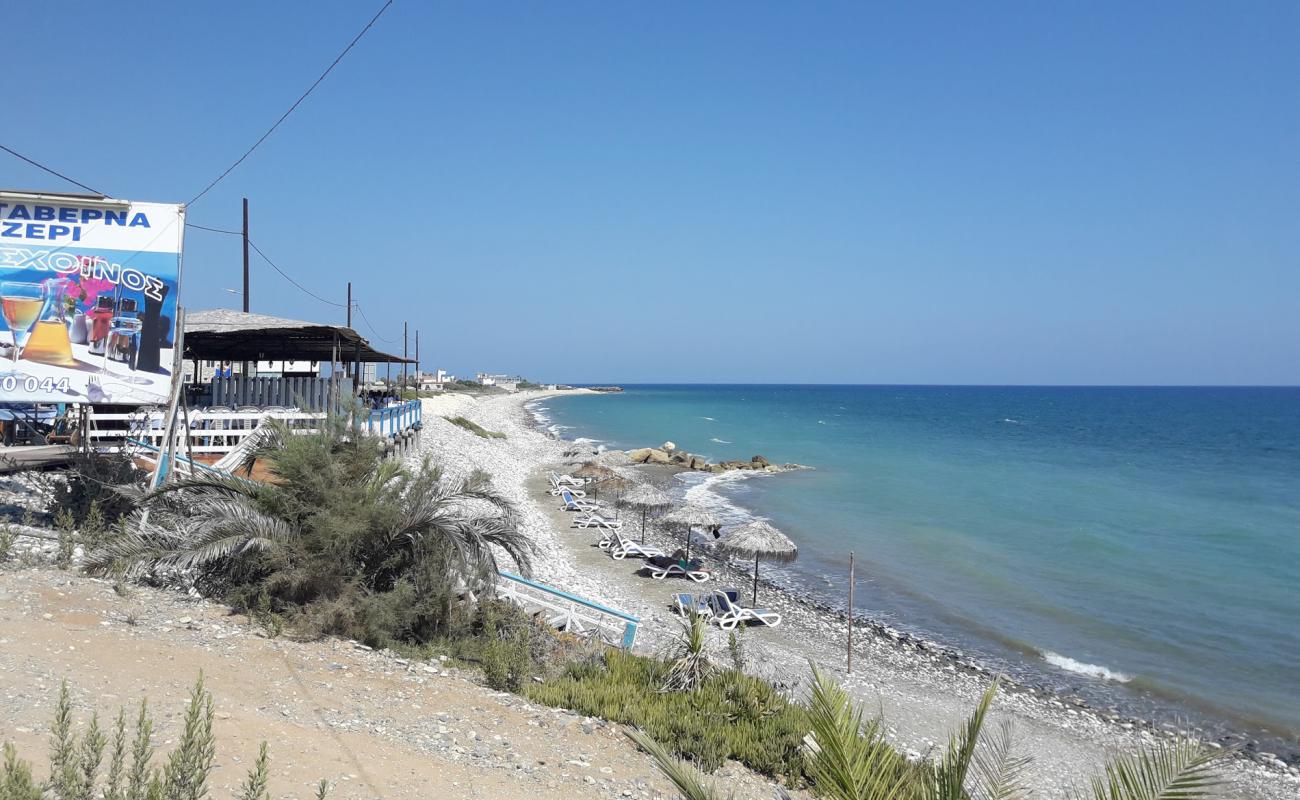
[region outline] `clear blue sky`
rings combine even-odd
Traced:
[[[400,339],[402,319],[421,329],[423,365],[576,381],[1300,384],[1300,3],[1243,3],[500,3],[399,1],[269,142],[189,212],[196,224],[238,228],[240,196],[252,198],[254,240],[295,278],[342,303],[347,279],[382,336]],[[5,143],[116,197],[184,202],[234,159],[307,87],[380,4],[375,2],[29,3],[5,15]],[[182,300],[192,308],[239,304],[240,252],[237,238],[190,231]],[[313,320],[341,320],[343,311],[309,299],[255,259],[253,310]],[[0,153],[0,185],[60,189],[60,182]]]

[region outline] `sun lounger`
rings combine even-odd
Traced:
[[[708,580],[712,575],[706,570],[702,569],[698,562],[685,562],[667,557],[654,557],[647,560],[647,569],[653,579],[661,580],[674,575],[681,575],[695,582],[702,582]]]
[[[745,608],[739,604],[737,590],[716,590],[709,599],[714,611],[712,620],[725,630],[732,630],[742,623],[756,623],[771,627],[779,625],[781,621],[781,614],[760,608]]]
[[[630,556],[644,558],[650,558],[664,555],[663,551],[652,546],[642,545],[622,537],[617,529],[610,532],[612,537],[609,551],[614,560],[622,560]]]
[[[553,484],[572,486],[580,486],[585,484],[585,479],[575,477],[568,475],[561,475],[553,471],[550,474],[550,479]]]
[[[567,491],[577,497],[586,497],[585,491],[576,488],[568,485],[552,483],[549,492],[552,496],[560,496]]]
[[[674,610],[683,617],[694,613],[706,619],[712,616],[714,612],[706,597],[700,597],[687,593],[679,593],[674,595]]]
[[[568,511],[574,511],[591,512],[601,508],[599,504],[593,501],[582,500],[574,496],[571,492],[565,491],[561,496],[564,503],[562,509]]]
[[[583,516],[574,517],[574,526],[582,529],[593,528],[597,528],[605,530],[612,530],[621,528],[623,524],[621,520],[616,520],[607,519],[595,512],[583,512]]]

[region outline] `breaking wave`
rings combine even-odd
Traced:
[[[1114,671],[1104,666],[1080,662],[1071,658],[1049,651],[1041,651],[1042,658],[1050,664],[1066,671],[1095,678],[1122,683],[1130,682],[1131,677],[1118,671]]]

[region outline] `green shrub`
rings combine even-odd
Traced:
[[[0,800],[199,800],[207,796],[209,777],[215,761],[215,740],[212,730],[214,706],[211,694],[205,690],[201,675],[194,686],[184,717],[184,727],[178,743],[160,767],[154,764],[154,723],[142,701],[129,744],[125,708],[120,709],[109,737],[100,727],[97,714],[93,715],[83,735],[75,731],[68,683],[63,682],[52,723],[48,781],[44,785],[33,780],[30,764],[18,758],[17,750],[8,741],[3,745],[4,757],[0,770]],[[268,800],[269,759],[265,742],[237,800]],[[316,800],[324,800],[327,786],[323,780],[317,787]],[[106,748],[108,755],[107,770],[102,769]]]
[[[768,682],[731,670],[716,672],[691,691],[669,692],[659,691],[673,666],[662,661],[610,650],[602,659],[572,665],[563,676],[524,688],[524,695],[537,702],[640,728],[653,738],[669,744],[674,752],[687,758],[706,771],[712,771],[730,757],[763,774],[798,782],[804,774],[800,745],[809,728],[805,710],[787,700]]]
[[[115,524],[120,518],[134,510],[135,505],[129,494],[119,491],[114,487],[143,485],[147,473],[137,468],[129,456],[124,454],[94,454],[78,455],[63,474],[63,480],[53,484],[48,512],[52,517],[60,510],[68,510],[77,527],[84,527],[92,511],[100,517],[97,523],[102,528]]]
[[[18,536],[18,529],[11,523],[7,520],[0,522],[0,563],[3,563],[10,558]]]
[[[470,432],[483,438],[493,438],[506,439],[505,433],[489,431],[470,420],[462,416],[445,418],[450,422]]]
[[[350,437],[344,420],[329,419],[318,434],[297,434],[273,424],[255,455],[269,465],[276,479],[272,485],[212,474],[175,480],[142,499],[150,520],[135,519],[87,557],[87,565],[96,572],[134,577],[183,569],[206,595],[220,598],[250,615],[272,635],[288,624],[311,634],[350,637],[377,648],[414,647],[469,634],[473,605],[462,602],[466,587],[483,585],[496,572],[496,549],[507,552],[520,570],[527,572],[534,545],[518,530],[515,506],[492,490],[489,477],[481,473],[449,481],[428,460],[412,467],[385,458],[375,437]],[[470,504],[490,507],[494,514],[466,510]]]

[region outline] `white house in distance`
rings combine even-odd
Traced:
[[[520,379],[503,374],[498,374],[478,373],[475,378],[479,384],[485,387],[495,386],[509,392],[516,392]]]
[[[448,373],[444,370],[438,369],[434,374],[424,373],[419,376],[419,391],[432,392],[441,392],[445,390],[446,384],[456,382],[456,377]]]

